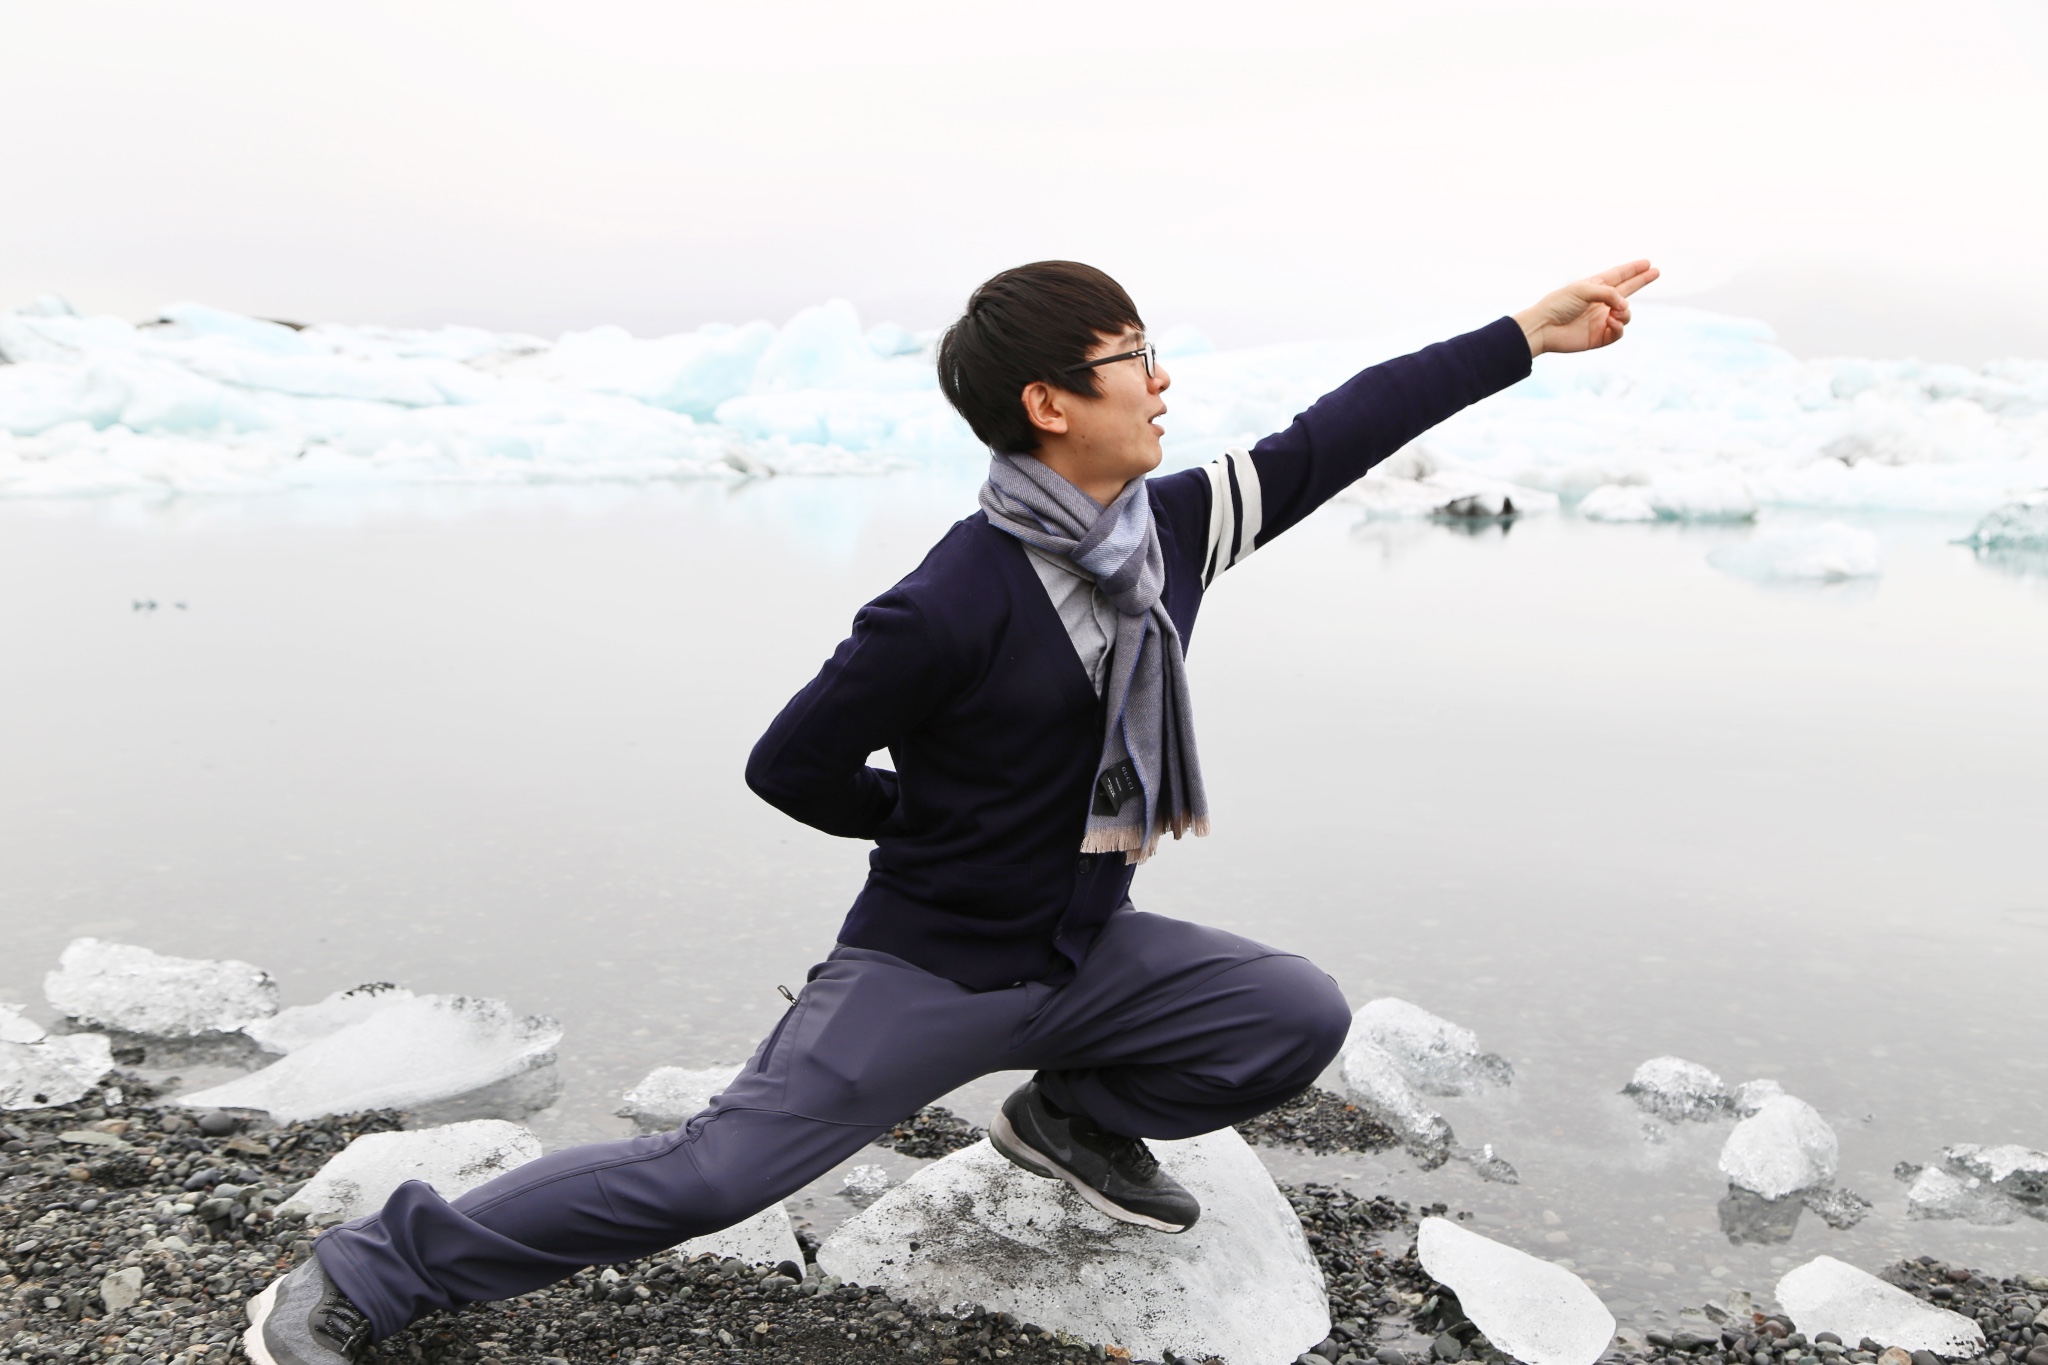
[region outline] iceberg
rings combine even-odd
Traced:
[[[0,1039],[0,1110],[30,1109],[71,1103],[81,1098],[113,1068],[110,1040],[103,1034],[80,1033],[25,1040]]]
[[[1943,1157],[1951,1166],[1987,1183],[2005,1196],[2048,1213],[2048,1153],[2014,1144],[1983,1146],[1975,1144],[1956,1144],[1943,1149]]]
[[[1836,582],[1848,579],[1875,577],[1882,573],[1879,543],[1875,534],[1834,520],[1816,526],[1762,531],[1745,542],[1716,550],[1708,558],[1716,567],[1740,577],[1761,580]]]
[[[618,1114],[633,1119],[643,1132],[657,1132],[677,1128],[708,1107],[719,1092],[729,1085],[743,1068],[738,1063],[696,1069],[668,1066],[656,1068],[626,1093]],[[787,1260],[801,1266],[805,1261],[784,1203],[777,1202],[735,1225],[680,1244],[676,1251],[684,1260],[701,1255],[736,1258],[748,1264],[778,1264]]]
[[[1977,549],[2048,551],[2048,489],[2021,495],[1987,513],[1963,542]]]
[[[1757,1113],[1768,1100],[1784,1094],[1783,1088],[1777,1081],[1766,1078],[1746,1082],[1737,1087],[1732,1102],[1734,1110],[1739,1116],[1748,1117]]]
[[[1150,1144],[1163,1165],[1202,1202],[1203,1218],[1186,1232],[1170,1237],[1109,1219],[1081,1200],[1066,1184],[1029,1174],[1005,1160],[984,1140],[934,1161],[832,1232],[817,1253],[821,1271],[882,1289],[892,1297],[925,1310],[944,1311],[965,1301],[1086,1340],[1122,1346],[1132,1359],[1223,1357],[1237,1365],[1287,1365],[1327,1337],[1331,1327],[1325,1283],[1298,1218],[1257,1157],[1233,1130]]]
[[[183,1039],[234,1031],[277,1010],[277,986],[267,973],[247,963],[233,960],[211,961],[164,956],[139,946],[103,942],[94,938],[78,938],[61,952],[58,968],[45,976],[45,995],[52,1008],[80,1023],[150,1038]]]
[[[412,992],[391,983],[377,982],[337,991],[316,1004],[283,1008],[274,1015],[245,1024],[241,1031],[266,1051],[285,1055],[400,1002],[414,998]]]
[[[1701,1120],[1721,1117],[1730,1111],[1733,1102],[1721,1077],[1703,1065],[1672,1056],[1661,1056],[1643,1062],[1622,1090],[1645,1111],[1672,1121]]]
[[[297,1192],[278,1206],[279,1214],[301,1216],[317,1223],[337,1223],[378,1211],[397,1186],[411,1180],[424,1181],[449,1200],[541,1155],[541,1142],[526,1128],[504,1120],[484,1119],[408,1131],[370,1133],[358,1137],[329,1161]]]
[[[863,1205],[871,1202],[887,1191],[891,1183],[890,1178],[885,1168],[877,1164],[860,1164],[846,1171],[842,1178],[841,1191],[842,1196],[852,1202]]]
[[[552,1066],[562,1027],[547,1016],[519,1016],[501,1001],[432,994],[404,1000],[308,1042],[263,1069],[207,1089],[174,1097],[175,1103],[192,1108],[263,1109],[281,1123],[378,1108],[405,1109],[416,1123],[480,1117],[517,1118],[551,1102],[561,1086]]]
[[[1824,1255],[1788,1271],[1777,1283],[1775,1296],[1798,1330],[1810,1337],[1829,1331],[1846,1343],[1869,1337],[1885,1347],[1896,1347],[1908,1352],[1929,1351],[1949,1359],[1980,1356],[1986,1351],[1985,1335],[1973,1319],[1932,1305],[1853,1266]]]
[[[1426,1217],[1418,1229],[1416,1249],[1424,1271],[1454,1292],[1464,1313],[1494,1347],[1526,1365],[1590,1365],[1601,1357],[1614,1338],[1616,1320],[1590,1287],[1567,1269],[1474,1233],[1442,1217]]]
[[[1772,1201],[1829,1183],[1835,1178],[1838,1162],[1838,1141],[1831,1127],[1810,1105],[1792,1096],[1780,1094],[1764,1100],[1756,1112],[1739,1122],[1730,1134],[1720,1154],[1719,1169],[1733,1185]]]
[[[1936,1167],[1926,1167],[1911,1179],[1906,1195],[1908,1217],[1913,1219],[1956,1220],[1991,1226],[2013,1223],[2019,1212],[2015,1205],[1977,1176],[1961,1175]]]
[[[644,339],[607,326],[547,338],[467,327],[287,326],[192,303],[172,304],[146,323],[82,316],[54,298],[1,314],[0,496],[222,494],[383,484],[632,481],[881,473],[919,463],[979,461],[986,454],[938,393],[927,334],[886,322],[867,326],[843,299],[804,309],[778,327],[762,320]],[[1540,511],[1575,497],[1586,519],[1745,520],[1763,507],[1986,514],[2048,480],[2048,361],[2015,361],[1972,367],[1877,359],[1795,360],[1760,323],[1681,307],[1640,304],[1626,344],[1585,356],[1539,357],[1530,378],[1432,430],[1426,469],[1390,461],[1351,496],[1371,516],[1436,517],[1458,502],[1489,517]],[[1273,432],[1359,369],[1411,348],[1414,338],[1338,340],[1216,350],[1184,328],[1162,328],[1175,379],[1166,425],[1169,462],[1184,468]]]

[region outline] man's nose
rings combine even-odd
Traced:
[[[1165,391],[1171,385],[1171,377],[1163,364],[1159,364],[1155,368],[1150,381],[1150,391],[1156,394]]]

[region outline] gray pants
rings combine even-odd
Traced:
[[[813,971],[801,995],[729,1088],[676,1132],[555,1151],[449,1202],[417,1180],[399,1187],[379,1213],[335,1229],[315,1243],[322,1266],[384,1338],[433,1310],[524,1294],[591,1265],[641,1258],[742,1221],[820,1176],[918,1109],[984,1073],[1034,1069],[1053,1102],[1123,1135],[1168,1139],[1197,1135],[1252,1117],[1302,1092],[1338,1052],[1349,1026],[1349,1010],[1333,980],[1305,960],[1232,934],[1126,908],[1111,916],[1074,979],[976,993],[881,952],[841,947]]]

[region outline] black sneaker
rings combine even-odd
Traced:
[[[326,1274],[315,1255],[249,1301],[250,1326],[242,1339],[248,1356],[259,1365],[343,1365],[356,1359],[370,1339],[370,1321],[353,1305]]]
[[[1197,1221],[1201,1208],[1195,1197],[1163,1171],[1142,1140],[1110,1133],[1082,1115],[1054,1115],[1035,1081],[1023,1085],[1004,1101],[989,1130],[990,1143],[1011,1162],[1039,1176],[1066,1180],[1082,1197],[1111,1218],[1171,1233],[1183,1232]]]

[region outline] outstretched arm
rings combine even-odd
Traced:
[[[1199,548],[1204,584],[1291,526],[1411,440],[1466,407],[1526,377],[1536,354],[1588,350],[1618,341],[1630,317],[1628,298],[1660,273],[1645,260],[1622,265],[1554,291],[1529,308],[1477,330],[1366,369],[1319,399],[1284,430],[1262,440],[1248,453],[1228,454],[1209,467],[1154,481],[1156,502],[1171,515],[1207,519],[1206,539],[1196,532],[1183,542]]]

